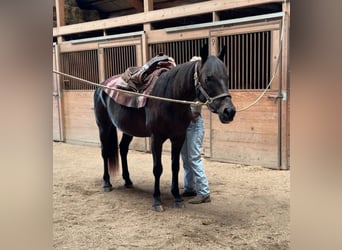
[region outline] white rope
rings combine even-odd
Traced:
[[[266,93],[270,87],[272,83],[279,68],[280,61],[283,44],[283,40],[285,21],[284,22],[286,13],[284,10],[282,20],[282,27],[280,41],[280,46],[277,60],[274,72],[268,84],[264,90],[256,100],[247,106],[243,108],[237,110],[236,112],[239,112],[244,111],[250,108],[259,102]]]
[[[64,73],[54,70],[53,71],[54,73],[66,76],[92,85],[120,92],[132,95],[141,96],[147,97],[148,98],[166,101],[184,104],[203,105],[207,105],[207,102],[205,103],[198,101],[193,102],[193,101],[180,100],[167,98],[157,96],[149,95],[141,93],[124,90],[110,87],[96,83],[80,78]]]

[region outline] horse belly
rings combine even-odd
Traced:
[[[145,108],[131,108],[120,105],[116,103],[111,105],[110,106],[110,117],[112,122],[117,128],[123,132],[132,136],[139,137],[146,137],[150,136],[150,132],[149,132],[146,127]]]

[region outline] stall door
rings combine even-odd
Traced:
[[[282,102],[280,84],[280,68],[276,73],[269,90],[264,94],[262,93],[271,80],[274,74],[279,54],[279,33],[280,29],[279,21],[265,25],[265,24],[235,27],[211,31],[210,35],[212,52],[215,51],[215,47],[220,48],[225,45],[227,54],[225,61],[229,76],[229,86],[233,101],[239,111],[236,114],[234,121],[229,124],[221,124],[216,116],[211,114],[210,133],[211,144],[210,157],[215,160],[251,165],[258,165],[278,169],[281,165],[281,107],[280,102]],[[243,109],[258,100],[261,99],[256,104],[245,110]]]
[[[142,37],[138,37],[134,38],[102,42],[98,44],[99,66],[100,80],[102,81],[114,75],[120,74],[124,72],[128,67],[137,66],[143,66]],[[130,149],[147,152],[150,151],[150,142],[149,138],[144,138],[134,137],[130,145]],[[120,140],[122,132],[118,129],[118,136]]]

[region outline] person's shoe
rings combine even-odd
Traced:
[[[194,191],[184,191],[182,195],[184,197],[190,197],[198,195],[197,194],[197,192],[193,190]]]
[[[193,198],[188,201],[191,204],[195,204],[206,203],[211,202],[210,195],[200,196],[199,195]]]

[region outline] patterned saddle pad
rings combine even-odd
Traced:
[[[127,107],[140,108],[146,106],[147,97],[133,94],[133,93],[138,93],[149,94],[158,78],[163,72],[167,71],[176,66],[173,58],[166,56],[161,56],[159,55],[151,60],[142,67],[131,67],[126,70],[123,74],[115,75],[107,79],[104,83],[105,86],[110,87],[103,90],[116,102]],[[116,90],[111,90],[114,89],[120,89],[133,92],[132,94],[126,93],[121,92]]]

